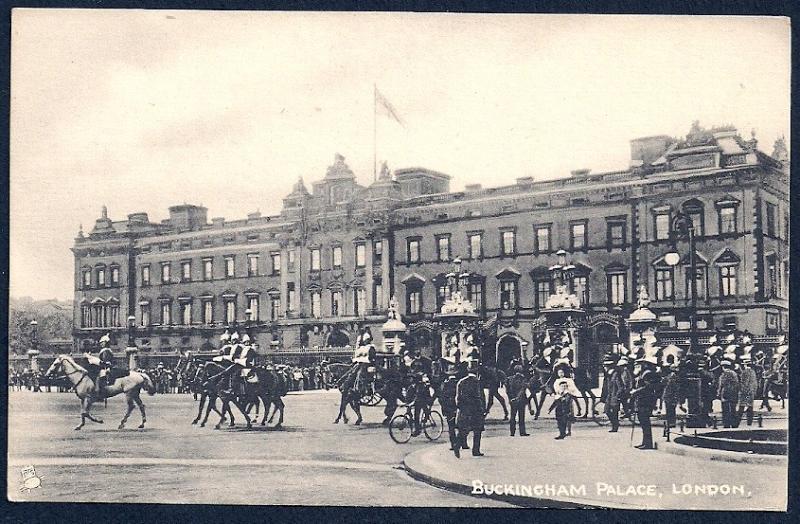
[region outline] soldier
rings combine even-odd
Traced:
[[[450,364],[445,372],[446,377],[441,386],[441,391],[439,397],[439,401],[442,409],[442,413],[446,419],[448,426],[448,430],[451,446],[450,450],[454,451],[461,446],[458,436],[456,424],[457,407],[456,404],[456,391],[459,379],[459,373],[456,365]]]
[[[749,355],[744,354],[741,361],[742,367],[740,378],[738,404],[738,414],[735,426],[738,427],[745,413],[747,417],[747,425],[751,427],[753,420],[753,406],[756,394],[758,390],[758,380]]]
[[[519,428],[520,436],[529,436],[525,427],[525,408],[528,402],[527,391],[527,380],[523,373],[522,365],[518,365],[513,368],[515,374],[507,380],[506,390],[509,397],[511,410],[510,419],[510,432],[511,436],[515,436],[518,414],[519,420]]]
[[[739,380],[737,375],[732,369],[733,363],[729,360],[725,359],[720,362],[723,369],[718,382],[717,395],[720,399],[722,404],[722,418],[724,428],[732,428],[735,424],[735,409],[739,394]]]
[[[111,341],[109,332],[99,339],[101,349],[97,357],[88,353],[84,353],[88,363],[96,368],[97,372],[95,383],[94,395],[97,400],[102,399],[103,391],[108,384],[108,376],[113,365],[113,353],[109,347]]]
[[[651,418],[658,396],[658,391],[660,384],[660,380],[656,371],[657,360],[653,357],[644,357],[636,360],[634,375],[636,375],[636,386],[631,392],[631,397],[634,401],[637,415],[640,424],[642,428],[643,438],[642,443],[635,448],[642,450],[649,450],[654,449],[652,437]]]
[[[469,362],[468,374],[458,382],[456,390],[457,422],[459,442],[464,445],[470,432],[473,434],[472,456],[484,456],[480,449],[481,437],[484,427],[485,397],[477,376],[477,362]],[[460,447],[455,447],[454,453],[456,457],[460,458]]]
[[[606,375],[603,384],[601,395],[601,399],[605,404],[605,412],[609,419],[611,426],[610,432],[617,432],[619,428],[619,413],[621,398],[624,393],[624,386],[619,369],[617,366],[617,361],[612,358],[606,358],[603,363]]]

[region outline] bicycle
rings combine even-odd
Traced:
[[[395,416],[390,420],[389,429],[390,436],[396,443],[401,444],[407,443],[412,437],[414,426],[414,417],[412,412],[413,404],[405,404],[406,412]],[[422,430],[429,441],[435,441],[439,439],[443,432],[444,422],[442,416],[438,411],[431,409],[423,409],[421,412],[421,422]]]

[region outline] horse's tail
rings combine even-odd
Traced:
[[[156,388],[152,380],[149,375],[141,371],[140,373],[144,380],[144,388],[149,395],[155,395],[156,391]]]

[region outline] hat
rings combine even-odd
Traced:
[[[238,332],[234,332],[231,336],[231,340],[237,340],[239,339],[239,335]]]
[[[751,358],[747,355],[743,356],[742,356],[740,360],[742,364],[747,364],[751,363]]]
[[[783,345],[779,345],[776,349],[777,353],[782,355],[786,353],[787,352],[789,348],[788,344],[781,344]]]
[[[231,336],[228,330],[226,329],[224,333],[220,336],[220,341],[225,342],[227,342],[229,339],[230,341]]]
[[[709,337],[709,344],[714,345],[716,345],[718,342],[718,336],[715,334]]]
[[[543,350],[542,355],[545,357],[549,356],[552,352],[552,348],[548,347]]]
[[[249,335],[245,333],[242,338],[242,342],[244,343],[248,343],[252,340],[251,339]]]
[[[732,333],[731,333],[725,337],[724,341],[730,343],[734,342],[735,340],[735,335]]]
[[[721,348],[722,347],[718,346],[715,345],[710,347],[707,350],[707,354],[710,356],[712,356],[716,354]]]
[[[738,347],[736,344],[731,344],[727,346],[726,345],[725,352],[728,353],[734,353]]]
[[[606,365],[613,365],[617,364],[617,360],[616,360],[612,358],[608,357],[603,360],[603,364]]]
[[[563,347],[560,352],[560,357],[563,358],[567,358],[571,349],[570,347]]]
[[[623,366],[628,364],[629,362],[628,358],[625,356],[623,356],[617,361],[616,365],[619,366]]]

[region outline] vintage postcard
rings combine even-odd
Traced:
[[[302,505],[669,509],[785,511],[787,507],[789,310],[790,22],[782,17],[549,15],[14,9],[11,29],[9,425],[7,498],[17,501]]]

